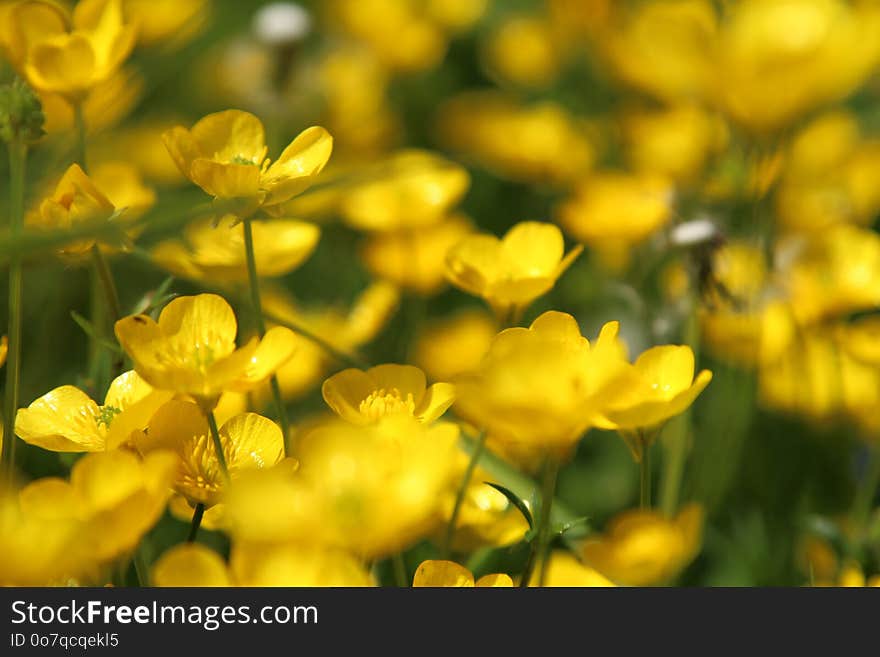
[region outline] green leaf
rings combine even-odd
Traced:
[[[483,482],[485,483],[505,496],[511,504],[513,504],[520,512],[526,520],[529,526],[530,530],[534,530],[534,522],[530,511],[527,504],[513,492],[503,486],[502,485],[490,482]]]
[[[557,536],[567,535],[568,538],[581,538],[590,534],[592,530],[588,517],[581,517],[562,523],[554,523],[552,527],[552,533]]]
[[[71,311],[71,317],[90,339],[94,340],[100,345],[114,353],[122,353],[122,350],[118,344],[103,337],[98,335],[93,326],[90,322],[75,311]]]

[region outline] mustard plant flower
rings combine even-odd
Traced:
[[[135,42],[135,28],[123,22],[122,0],[85,0],[76,4],[71,17],[51,2],[24,2],[10,10],[10,21],[7,44],[13,55],[13,61],[18,63],[32,86],[41,91],[59,94],[73,104],[81,103],[90,90],[113,75],[131,52]]]
[[[454,562],[446,560],[426,560],[419,565],[414,575],[412,587],[513,587],[513,582],[509,575],[502,573],[485,575],[475,581],[474,575],[466,568]]]
[[[540,457],[568,458],[584,432],[600,420],[607,400],[632,382],[631,368],[623,358],[617,338],[617,322],[606,324],[594,345],[581,335],[577,321],[571,315],[549,310],[537,318],[529,328],[514,328],[503,331],[496,336],[478,369],[453,380],[456,390],[455,411],[463,418],[480,429],[488,432],[490,446],[496,445],[515,454]]]
[[[586,540],[580,552],[585,562],[617,584],[631,586],[646,586],[670,583],[696,556],[700,551],[704,513],[699,505],[691,504],[684,507],[674,519],[668,519],[658,512],[643,510],[635,510],[624,512],[613,519],[604,534]]]
[[[268,159],[263,125],[255,115],[239,110],[227,110],[203,117],[190,129],[178,126],[164,133],[163,138],[169,152],[183,175],[216,199],[241,199],[246,203],[245,210],[252,212],[260,206],[277,205],[302,192],[311,185],[330,157],[333,139],[322,127],[311,127],[299,134],[284,150],[274,163]]]
[[[428,387],[424,373],[416,367],[409,365],[386,364],[373,367],[365,371],[352,368],[341,371],[327,379],[322,386],[322,393],[325,401],[332,410],[343,419],[354,424],[363,425],[372,424],[387,416],[399,414],[409,415],[424,423],[429,423],[439,418],[452,404],[455,398],[455,388],[449,383],[436,383]]]
[[[392,282],[403,289],[430,296],[439,293],[446,285],[446,256],[450,249],[455,246],[474,229],[469,221],[458,214],[443,221],[426,227],[372,235],[362,244],[359,253],[367,269],[374,277]]]
[[[159,408],[150,420],[148,427],[133,440],[135,448],[144,455],[162,449],[178,456],[178,468],[173,487],[192,504],[211,506],[217,503],[227,480],[218,461],[209,426],[204,414],[197,404],[173,399]],[[230,480],[236,478],[244,469],[270,467],[280,462],[284,455],[284,442],[281,430],[273,421],[254,413],[243,413],[228,420],[219,427],[219,435]]]
[[[248,276],[244,242],[244,226],[224,218],[218,226],[212,218],[205,218],[190,224],[184,231],[183,240],[169,240],[159,243],[151,252],[154,261],[172,273],[186,278],[214,282],[242,282],[247,280]],[[313,253],[320,237],[320,229],[314,224],[293,220],[274,219],[270,221],[255,221],[251,223],[257,273],[262,277],[275,277],[282,276],[296,269]]]
[[[164,307],[157,322],[147,315],[136,315],[123,318],[116,323],[115,330],[119,342],[131,358],[139,375],[157,389],[192,395],[206,409],[213,408],[224,391],[247,391],[265,381],[292,356],[296,341],[291,330],[281,327],[271,328],[262,339],[254,337],[240,348],[236,348],[237,321],[231,307],[223,298],[212,294],[177,297]]]
[[[18,411],[15,424],[16,434],[27,443],[55,452],[98,452],[112,450],[127,443],[133,434],[145,428],[156,410],[171,398],[171,393],[155,390],[134,371],[129,371],[112,380],[103,405],[99,405],[78,387],[67,385],[54,389]]]
[[[476,234],[466,237],[448,252],[446,260],[447,276],[451,283],[461,289],[484,299],[501,318],[515,318],[537,298],[549,291],[582,251],[580,245],[565,254],[562,232],[552,224],[531,221],[518,223],[500,239],[490,234]]]

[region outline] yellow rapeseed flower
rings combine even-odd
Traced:
[[[172,273],[186,278],[213,282],[245,282],[248,277],[244,240],[244,227],[239,223],[229,226],[229,219],[222,220],[218,226],[211,217],[191,223],[184,231],[183,240],[166,240],[154,247],[151,254],[155,262]],[[294,220],[274,219],[270,221],[252,221],[252,231],[257,274],[263,277],[273,277],[282,276],[296,269],[313,253],[320,236],[320,229],[313,224]]]
[[[206,417],[198,405],[187,401],[173,400],[160,407],[150,420],[148,427],[133,440],[136,449],[144,455],[157,450],[166,450],[178,456],[178,468],[174,483],[175,491],[183,495],[192,504],[211,506],[217,503],[227,481],[219,463]],[[254,413],[243,413],[226,421],[218,429],[230,480],[236,478],[244,469],[270,467],[280,462],[284,455],[284,442],[281,430],[273,421]]]
[[[409,415],[424,423],[429,423],[439,418],[453,403],[455,396],[454,386],[447,383],[436,383],[428,387],[424,373],[416,367],[409,365],[385,364],[373,367],[365,371],[352,368],[336,373],[325,381],[322,387],[322,394],[327,405],[343,419],[354,424],[363,425],[372,424],[388,416],[399,414]]]
[[[476,234],[466,237],[448,252],[446,260],[447,276],[454,285],[485,300],[501,318],[514,319],[537,298],[552,289],[558,279],[580,254],[583,248],[578,246],[565,255],[563,237],[560,230],[552,224],[527,221],[515,225],[501,239],[489,234]]]
[[[116,73],[133,48],[135,41],[135,29],[123,22],[121,0],[84,0],[76,4],[71,19],[52,2],[24,2],[10,9],[6,41],[8,51],[12,52],[12,61],[19,66],[32,86],[41,91],[59,94],[73,104],[81,103],[90,90]]]
[[[190,129],[178,126],[164,133],[163,138],[167,148],[183,175],[216,199],[242,199],[246,204],[241,210],[247,214],[262,206],[273,206],[288,200],[308,188],[331,156],[333,139],[322,127],[311,127],[302,132],[284,150],[274,163],[268,159],[263,125],[255,115],[239,110],[227,110],[203,117]]]
[[[98,452],[115,449],[127,443],[134,433],[145,428],[154,412],[171,398],[171,393],[155,390],[132,370],[114,379],[105,396],[104,404],[100,406],[80,389],[70,385],[61,386],[40,397],[26,408],[19,409],[15,422],[15,432],[25,442],[55,452]]]
[[[426,560],[419,565],[414,575],[412,587],[513,587],[513,582],[509,575],[503,573],[486,575],[475,580],[474,575],[466,568],[454,562],[446,560]]]
[[[585,562],[617,584],[632,586],[647,586],[667,583],[681,572],[694,558],[700,550],[704,511],[697,505],[692,504],[683,508],[674,519],[666,519],[661,513],[647,510],[633,510],[622,513],[611,521],[605,534],[587,540],[582,547],[582,555]]]
[[[291,330],[281,327],[272,327],[261,340],[255,337],[236,350],[237,322],[232,309],[223,298],[211,293],[175,298],[160,313],[158,323],[146,315],[129,316],[118,321],[115,328],[117,338],[134,363],[135,371],[155,388],[192,395],[206,409],[214,408],[222,391],[248,391],[267,379],[292,356],[297,341]]]

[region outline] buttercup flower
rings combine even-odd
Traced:
[[[252,114],[238,110],[228,110],[205,116],[189,130],[179,126],[164,133],[163,138],[169,152],[183,175],[216,199],[241,199],[248,203],[247,209],[251,212],[260,206],[277,205],[300,193],[310,186],[329,158],[332,150],[332,138],[322,127],[311,127],[301,133],[286,148],[274,163],[267,159],[264,128],[259,119]]]
[[[583,564],[575,555],[567,551],[561,550],[554,550],[548,557],[545,569],[545,587],[612,587],[616,585],[595,569]],[[538,582],[531,582],[529,586],[538,587]]]
[[[189,394],[196,398],[203,407],[212,408],[223,391],[247,391],[266,380],[292,356],[296,341],[291,330],[281,327],[271,328],[262,339],[255,337],[236,350],[237,322],[232,309],[223,298],[211,293],[175,298],[160,313],[158,323],[145,314],[123,318],[116,323],[115,330],[120,343],[131,358],[139,375],[157,389]]]
[[[426,560],[421,563],[415,572],[412,587],[513,587],[513,582],[509,575],[503,573],[486,575],[475,581],[474,576],[468,569],[454,562],[445,560]]]
[[[31,85],[41,91],[59,94],[74,104],[82,102],[88,92],[117,71],[134,46],[135,34],[133,27],[123,23],[121,0],[85,0],[74,7],[71,21],[55,4],[47,2],[24,2],[11,9],[9,15],[10,23],[5,41],[15,63],[21,67]]]
[[[246,282],[248,275],[244,243],[244,226],[238,223],[222,220],[218,226],[210,217],[193,222],[185,229],[183,241],[171,240],[161,242],[152,251],[152,257],[159,264],[174,274],[192,279],[219,282]],[[315,225],[299,221],[278,219],[269,221],[255,221],[251,224],[254,243],[254,253],[258,275],[265,277],[283,276],[299,267],[312,253],[317,245],[321,230]]]
[[[51,451],[64,452],[98,452],[112,450],[128,442],[133,433],[145,428],[154,412],[171,398],[171,393],[155,390],[133,371],[129,371],[113,380],[105,397],[104,403],[101,407],[79,388],[67,385],[54,389],[17,412],[15,424],[16,434],[24,441]]]
[[[486,546],[507,546],[522,540],[530,527],[520,511],[501,493],[496,489],[484,482],[493,480],[490,475],[477,469],[472,476],[459,509],[450,547],[453,551],[467,552]],[[453,510],[458,487],[449,491],[444,501],[443,515],[448,525]],[[462,463],[461,471],[463,474],[466,463]]]
[[[416,367],[407,365],[386,364],[377,366],[365,371],[354,369],[346,369],[328,378],[322,386],[322,394],[327,404],[342,418],[354,424],[362,425],[371,424],[387,416],[398,414],[409,415],[424,423],[429,423],[439,418],[453,403],[455,396],[454,387],[447,383],[436,383],[427,388],[424,373]]]
[[[616,583],[631,586],[646,586],[666,583],[680,573],[696,556],[700,548],[703,520],[703,511],[699,506],[692,504],[683,508],[673,520],[665,519],[659,512],[641,510],[627,511],[613,519],[604,535],[589,539],[582,545],[582,555],[585,562]]]
[[[496,321],[482,309],[475,308],[462,311],[451,317],[433,321],[425,327],[417,337],[412,358],[413,362],[422,369],[431,378],[438,380],[449,380],[456,376],[475,369],[486,352],[498,329]]]
[[[577,247],[565,254],[562,234],[555,225],[537,222],[521,222],[509,230],[502,239],[486,234],[476,234],[467,237],[448,252],[446,261],[448,278],[453,284],[467,292],[483,298],[500,317],[514,318],[538,297],[548,292],[581,252],[582,247]]]
[[[190,503],[211,506],[217,503],[226,483],[212,440],[208,423],[199,406],[191,402],[174,400],[165,404],[153,415],[145,432],[141,432],[133,441],[137,450],[144,455],[162,449],[178,456],[178,468],[174,483],[175,490],[187,498]],[[228,420],[218,429],[230,480],[235,479],[244,469],[269,467],[278,463],[284,457],[284,442],[281,430],[274,422],[254,413],[243,413]]]

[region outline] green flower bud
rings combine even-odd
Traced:
[[[45,119],[39,98],[29,86],[17,77],[12,83],[0,86],[0,138],[7,142],[18,141],[25,143],[33,143],[42,137],[45,133],[43,126]]]

